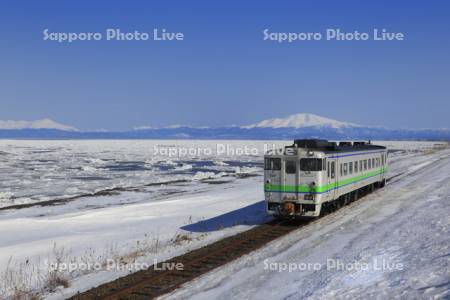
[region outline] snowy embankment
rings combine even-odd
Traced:
[[[63,157],[71,157],[73,163],[82,165],[74,170],[51,164],[51,176],[35,178],[37,189],[48,197],[52,192],[50,183],[54,175],[55,193],[65,193],[70,183],[78,188],[98,189],[98,180],[85,186],[79,183],[79,173],[86,172],[82,169],[85,160],[115,160],[108,174],[103,167],[97,167],[97,171],[88,170],[96,176],[109,177],[103,182],[107,185],[128,180],[131,185],[139,185],[146,180],[163,177],[169,179],[180,176],[178,168],[186,168],[187,163],[202,165],[201,171],[189,168],[189,173],[182,173],[181,176],[203,176],[208,170],[221,176],[211,176],[214,180],[221,179],[213,184],[197,179],[168,185],[121,191],[98,197],[82,197],[59,206],[34,207],[17,210],[0,211],[0,267],[0,295],[12,292],[6,288],[16,288],[25,293],[44,293],[48,299],[59,299],[127,274],[129,266],[136,266],[135,263],[153,263],[154,259],[161,261],[249,228],[267,220],[264,207],[261,177],[230,176],[229,165],[234,163],[232,175],[246,170],[250,166],[235,167],[243,163],[260,164],[261,157],[244,156],[237,158],[208,158],[196,157],[193,163],[191,158],[173,162],[175,175],[167,171],[167,163],[162,164],[162,158],[152,159],[146,153],[135,151],[130,154],[124,145],[99,144],[91,145],[86,142],[70,142],[68,146],[54,141]],[[438,160],[445,152],[434,149],[434,143],[390,143],[390,147],[399,151],[391,153],[390,172],[394,174],[421,172],[422,168]],[[58,274],[68,288],[53,286],[54,293],[49,293],[47,278],[48,264],[56,261],[72,264],[73,270],[64,270]],[[138,165],[137,160],[146,162],[150,159],[158,169],[144,171],[144,180],[135,171],[125,171],[125,176],[117,170],[123,160]],[[333,215],[310,227],[316,229],[329,223],[332,228],[343,222],[333,222]],[[354,209],[350,216],[358,216],[359,202],[343,210],[344,214]],[[23,185],[26,190],[22,196],[31,195],[33,190],[29,183]],[[43,175],[47,169],[41,166],[29,172]],[[41,142],[45,145],[37,153],[40,157],[46,148],[51,148],[51,142]],[[19,195],[22,182],[12,179],[16,191]],[[104,266],[109,258],[118,264],[110,269]],[[227,267],[217,272],[217,283],[221,283],[220,274],[226,275]],[[195,285],[184,291],[188,295],[199,291]],[[55,154],[53,151],[41,158],[44,164]],[[291,242],[302,244],[303,237],[291,237]],[[20,142],[20,149],[31,149],[25,142]],[[387,188],[385,193],[391,190],[396,191],[397,183]],[[17,163],[28,164],[20,154]],[[261,167],[255,171],[251,170],[253,175],[261,175]],[[233,143],[240,145],[256,143],[242,141]],[[22,174],[24,170],[19,167],[13,174]],[[144,150],[147,143],[135,142]],[[328,248],[317,240],[319,249]],[[369,197],[376,200],[381,191]],[[401,200],[396,193],[395,203]],[[12,163],[7,168],[15,168]],[[364,230],[360,223],[357,227]],[[30,180],[36,177],[28,175]],[[208,159],[208,166],[203,165]]]
[[[433,157],[428,155],[428,161],[402,160],[402,166],[408,164],[407,172],[384,188],[334,213],[271,243],[257,251],[187,284],[181,289],[163,298],[168,299],[304,299],[392,298],[410,299],[427,298],[444,299],[450,297],[450,181],[450,152],[446,150]]]

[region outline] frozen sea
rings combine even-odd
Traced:
[[[111,190],[134,190],[139,189],[156,194],[170,193],[174,190],[169,184],[176,182],[190,182],[194,185],[205,181],[222,179],[228,181],[232,181],[247,174],[262,172],[262,155],[266,148],[285,144],[289,142],[233,141],[128,140],[0,140],[0,207],[80,196]],[[159,183],[167,183],[163,187]]]
[[[88,195],[104,191],[141,189],[156,195],[174,192],[169,183],[184,181],[194,185],[210,180],[219,180],[232,181],[250,174],[261,175],[263,154],[266,150],[292,143],[288,141],[232,141],[176,140],[0,140],[0,207]],[[432,146],[435,142],[377,142],[391,147],[392,155],[396,155],[395,150],[404,151],[415,151]],[[160,183],[167,183],[161,187]]]

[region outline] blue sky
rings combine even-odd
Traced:
[[[449,127],[450,99],[450,3],[444,1],[327,1],[202,1],[1,1],[0,6],[0,119],[31,120],[47,117],[83,129],[125,130],[140,125],[164,126],[174,124],[219,126],[234,124],[247,124],[274,117],[281,117],[300,112],[309,112],[343,121],[396,128],[428,128]],[[123,31],[152,31],[155,27],[184,33],[186,39],[181,42],[130,41],[124,42],[99,41],[67,43],[43,41],[44,28],[54,32],[103,32],[107,28],[119,28]],[[273,32],[322,32],[328,28],[340,28],[345,31],[371,32],[375,27],[405,33],[405,41],[386,42],[374,41],[307,41],[288,44],[264,41],[262,31],[266,28]]]

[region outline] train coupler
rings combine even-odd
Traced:
[[[296,208],[295,204],[291,202],[284,202],[281,206],[281,208],[280,213],[285,216],[294,216],[296,212],[295,208]]]

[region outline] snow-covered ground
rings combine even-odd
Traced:
[[[20,203],[29,203],[75,196],[80,197],[58,206],[40,206],[0,211],[0,280],[0,292],[20,280],[23,290],[33,288],[37,291],[46,284],[45,272],[50,261],[72,262],[78,269],[61,274],[70,282],[70,287],[45,295],[50,299],[59,299],[126,274],[129,270],[119,269],[105,270],[105,260],[111,258],[129,265],[136,262],[145,263],[167,259],[268,220],[264,209],[262,183],[262,154],[264,149],[285,144],[290,142],[230,141],[0,141],[2,207]],[[267,272],[260,268],[264,257],[279,261],[291,258],[299,251],[303,253],[297,262],[314,261],[321,252],[323,258],[332,258],[335,254],[351,261],[364,244],[367,248],[360,260],[375,257],[390,243],[397,246],[415,227],[409,224],[423,212],[420,234],[431,231],[426,245],[434,243],[440,246],[433,249],[449,253],[448,242],[435,235],[437,228],[448,231],[448,219],[441,220],[445,213],[448,217],[448,190],[443,190],[448,176],[448,150],[437,150],[435,142],[378,142],[389,146],[390,152],[390,174],[405,173],[384,189],[263,249],[248,258],[250,265],[242,261],[230,264],[182,289],[177,296],[208,295],[225,297],[228,286],[237,298],[241,295],[258,298],[261,288],[258,284],[266,285],[264,277],[279,283],[292,277],[283,292],[273,294],[273,298],[287,297],[289,291],[298,296],[309,294],[295,294],[304,278],[312,281],[323,278],[323,294],[310,294],[330,296],[338,287],[348,291],[331,273],[311,276],[304,272],[288,273]],[[401,214],[407,207],[410,212],[400,218],[408,227],[394,236],[395,230],[401,223],[389,223],[392,214]],[[253,275],[258,276],[247,290],[248,294],[238,294],[245,279]],[[155,144],[158,149],[178,149],[178,156],[154,152]],[[230,272],[242,272],[242,281],[225,279]],[[434,168],[443,171],[427,177],[424,185],[417,182]],[[123,188],[93,197],[86,194],[118,187]],[[435,270],[432,284],[437,285],[442,276]],[[427,216],[442,223],[429,228],[433,222],[424,222]],[[180,155],[180,149],[197,149],[195,153]],[[383,251],[388,257],[405,249]],[[416,248],[409,251],[405,253],[415,259]],[[216,151],[228,146],[228,152],[219,155]],[[364,282],[363,277],[351,281],[349,276],[346,282]],[[414,212],[410,210],[425,203],[430,203]],[[383,229],[392,233],[392,237],[383,236]],[[378,242],[371,244],[371,233]],[[409,275],[401,273],[399,282]],[[371,290],[354,290],[362,294]],[[417,201],[411,205],[412,194]],[[205,152],[207,148],[212,149],[211,154]],[[168,184],[153,185],[160,181]],[[338,249],[351,249],[344,253]],[[370,226],[380,227],[379,232]],[[286,256],[276,257],[286,251]],[[425,262],[432,256],[424,256]],[[98,271],[95,264],[101,265]]]

